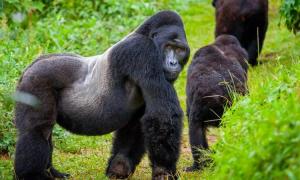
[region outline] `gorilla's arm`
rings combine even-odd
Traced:
[[[163,55],[153,42],[148,37],[140,35],[136,35],[132,38],[130,38],[130,43],[121,44],[112,51],[111,59],[118,59],[118,64],[123,73],[135,82],[140,87],[145,103],[145,113],[141,120],[143,132],[145,136],[145,141],[146,145],[152,165],[153,171],[153,177],[167,174],[175,174],[176,170],[176,165],[179,155],[180,138],[182,123],[182,113],[175,90],[171,83],[167,81],[164,74],[162,65],[163,61]]]
[[[148,69],[154,69],[160,67],[153,64],[148,67],[146,66],[140,67],[146,74],[140,74],[137,82],[141,89],[145,102],[146,108],[145,113],[141,120],[142,122],[142,126],[145,136],[146,145],[152,165],[154,176],[160,173],[166,173],[175,174],[176,170],[176,164],[179,154],[182,113],[174,87],[165,78],[163,72],[149,71],[147,72]],[[155,58],[151,61],[157,61],[162,58]],[[147,57],[151,59],[151,56]]]
[[[180,138],[182,123],[182,114],[176,94],[175,90],[171,84],[162,79],[161,80],[147,79],[145,83],[142,85],[142,89],[143,95],[145,99],[146,105],[146,110],[145,114],[142,119],[143,129],[145,135],[146,141],[146,145],[148,149],[150,160],[151,160],[154,172],[159,168],[163,168],[162,170],[172,174],[174,174],[176,170],[176,164],[179,154]]]

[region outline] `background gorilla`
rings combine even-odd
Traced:
[[[216,37],[222,34],[230,34],[236,36],[240,42],[242,46],[247,50],[249,57],[249,63],[252,65],[258,65],[257,58],[262,49],[264,40],[268,25],[268,0],[213,0],[213,6],[215,6],[216,12],[216,22],[215,35]]]
[[[101,135],[116,131],[110,160],[106,172],[109,177],[125,178],[132,174],[147,148],[152,168],[153,178],[160,178],[168,174],[174,175],[176,171],[176,164],[179,154],[180,137],[182,124],[182,112],[172,83],[176,78],[189,58],[189,51],[182,21],[179,15],[170,11],[162,11],[148,19],[132,33],[106,51],[101,55],[90,57],[83,57],[78,55],[62,54],[56,54],[41,56],[25,70],[18,84],[17,91],[39,102],[38,106],[18,102],[15,111],[15,120],[18,131],[18,136],[15,159],[15,171],[18,179],[52,179],[56,177],[67,177],[66,173],[61,173],[54,169],[51,163],[53,146],[51,140],[52,130],[55,123],[76,134],[89,135]]]
[[[246,74],[247,70],[247,53],[240,45],[239,41],[234,36],[228,35],[221,35],[216,40],[214,44],[201,48],[196,52],[188,69],[188,75],[186,91],[187,99],[187,112],[189,123],[189,130],[190,142],[194,161],[193,166],[187,168],[186,171],[191,171],[200,169],[207,164],[207,161],[201,161],[201,153],[198,149],[208,149],[208,145],[206,137],[206,131],[208,126],[218,126],[220,123],[220,117],[222,117],[225,105],[231,105],[231,95],[232,91],[242,94],[245,94],[247,90],[246,86],[247,76]]]

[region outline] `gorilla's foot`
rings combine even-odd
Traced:
[[[158,167],[156,167],[153,169],[152,176],[152,180],[177,180],[178,178],[176,173],[171,173],[162,168]]]
[[[50,167],[49,171],[50,171],[51,176],[55,178],[65,178],[63,179],[68,178],[70,177],[70,174],[66,173],[64,173],[60,172],[53,167]]]
[[[14,175],[14,180],[53,180],[56,178],[49,176],[50,175],[46,172],[42,173],[29,173],[25,175],[19,176]]]
[[[128,178],[133,172],[132,171],[131,163],[130,165],[129,159],[122,155],[116,155],[111,161],[107,170],[106,175],[110,178],[124,179]]]
[[[188,167],[187,167],[183,170],[186,172],[192,172],[201,170],[202,169],[198,166],[194,164],[192,166]]]
[[[199,171],[204,169],[205,168],[210,166],[213,161],[213,160],[209,158],[205,160],[204,160],[201,162],[194,162],[192,166],[185,168],[184,171],[189,172]]]

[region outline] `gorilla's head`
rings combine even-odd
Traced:
[[[227,52],[226,55],[232,59],[234,59],[238,60],[242,67],[246,70],[248,69],[248,62],[247,64],[248,55],[247,51],[242,47],[239,41],[235,36],[231,35],[224,34],[217,37],[214,44],[222,50]]]
[[[176,80],[180,72],[182,71],[183,67],[187,62],[190,54],[190,50],[187,42],[183,24],[181,19],[179,15],[172,11],[161,11],[144,22],[135,32],[146,36],[153,40],[156,45],[161,51],[164,57],[163,67],[166,78],[168,81],[172,82]]]
[[[224,46],[229,45],[234,45],[241,46],[239,41],[235,36],[226,34],[225,34],[218,36],[215,41],[215,44],[219,44]]]

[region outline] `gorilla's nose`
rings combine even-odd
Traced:
[[[171,67],[176,66],[177,66],[178,62],[177,59],[173,58],[175,59],[170,60],[169,63],[169,64]]]
[[[169,62],[170,66],[175,66],[179,63],[176,61],[171,61]]]

